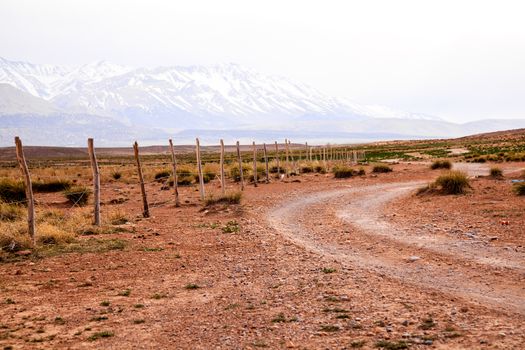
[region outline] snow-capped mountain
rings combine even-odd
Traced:
[[[307,85],[282,77],[268,76],[236,64],[223,64],[211,66],[177,66],[150,68],[132,68],[102,61],[76,67],[18,62],[0,58],[0,145],[10,144],[13,135],[29,135],[34,143],[74,145],[87,136],[99,137],[99,141],[107,145],[125,145],[137,136],[148,137],[149,143],[157,142],[170,133],[178,132],[187,136],[190,129],[195,137],[199,134],[243,136],[263,141],[262,136],[287,134],[315,142],[306,135],[317,135],[317,140],[347,142],[358,139],[372,140],[390,138],[444,137],[461,136],[469,133],[493,131],[499,127],[494,123],[460,125],[443,121],[434,116],[398,111],[382,106],[367,106],[327,95]],[[525,121],[498,122],[503,128],[524,127]]]
[[[426,116],[403,113],[383,107],[359,105],[346,100],[330,97],[309,86],[281,77],[268,76],[235,64],[224,64],[207,67],[195,66],[185,67],[131,68],[104,62],[97,62],[78,67],[66,67],[15,62],[0,58],[0,82],[11,85],[36,97],[42,98],[66,112],[77,112],[116,117],[153,125],[159,121],[176,124],[177,116],[192,117],[199,119],[217,117],[241,124],[259,121],[279,120],[283,117],[297,117],[309,115],[353,118],[372,117],[385,117],[427,119]]]

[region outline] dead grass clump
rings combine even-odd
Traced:
[[[314,171],[314,167],[311,165],[302,165],[300,168],[300,172],[303,173],[313,173]]]
[[[111,176],[114,180],[118,180],[122,178],[122,173],[118,171],[113,171],[111,172]]]
[[[314,166],[314,170],[316,173],[325,174],[327,173],[327,171],[326,167],[325,167],[321,165],[318,164]]]
[[[26,224],[20,221],[15,222],[0,222],[0,251],[7,252],[15,252],[21,250],[27,249],[31,247],[31,241],[29,236],[25,228]]]
[[[60,244],[71,243],[75,241],[75,237],[73,233],[65,231],[56,226],[47,223],[43,223],[37,226],[37,232],[36,236],[38,244],[45,245],[53,245]]]
[[[0,221],[15,221],[21,218],[23,214],[22,209],[17,205],[5,203],[0,200]]]
[[[205,206],[210,206],[218,204],[240,204],[242,196],[242,192],[236,191],[234,192],[226,193],[226,194],[218,196],[217,197],[212,194],[205,199]]]
[[[340,165],[333,168],[334,177],[337,178],[349,178],[355,175],[356,174],[355,170],[349,167]]]
[[[516,194],[517,195],[521,196],[525,196],[525,182],[520,182],[522,183],[517,183],[513,186],[513,190]]]
[[[81,206],[83,206],[87,204],[91,191],[90,189],[84,186],[75,186],[63,192],[65,197],[69,200],[71,204]]]
[[[154,178],[156,182],[164,182],[168,180],[171,175],[171,172],[168,170],[162,170],[155,173]]]
[[[491,167],[490,170],[490,177],[495,178],[502,178],[503,176],[503,172],[500,168],[496,167]]]
[[[110,213],[109,218],[108,218],[111,225],[121,225],[125,224],[129,221],[126,215],[123,211],[119,210],[113,211],[115,212]]]
[[[468,178],[466,174],[460,171],[449,171],[438,177],[435,182],[431,183],[426,187],[418,190],[418,194],[433,193],[438,193],[450,195],[451,194],[461,194],[465,193],[468,188],[471,188]]]
[[[432,170],[441,169],[450,169],[452,168],[452,164],[450,161],[446,160],[437,160],[433,162],[430,167]]]
[[[385,173],[392,172],[393,170],[392,168],[385,164],[377,164],[379,165],[375,165],[372,170],[373,173]]]
[[[0,200],[5,201],[3,202],[9,203],[22,202],[26,200],[26,196],[24,183],[21,181],[17,181],[6,178],[0,180]]]

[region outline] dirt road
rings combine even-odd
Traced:
[[[425,183],[420,181],[412,181],[354,187],[313,193],[286,203],[272,210],[267,217],[271,226],[292,242],[314,253],[334,259],[347,266],[358,267],[399,279],[405,284],[440,291],[496,309],[525,314],[525,286],[515,282],[525,273],[525,255],[507,247],[493,247],[482,241],[454,240],[448,237],[422,233],[413,234],[409,227],[394,226],[386,220],[383,208],[387,203],[412,192]],[[487,170],[479,165],[469,166],[464,164],[461,170],[468,170],[472,176],[482,174]],[[351,228],[338,235],[326,235],[327,231],[336,231],[345,226]]]

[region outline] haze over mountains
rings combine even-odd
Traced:
[[[165,143],[168,136],[180,143],[192,143],[196,136],[200,136],[204,142],[217,143],[218,138],[224,138],[226,142],[241,141],[271,141],[287,137],[298,142],[357,142],[374,140],[462,136],[476,133],[525,127],[525,120],[491,120],[457,124],[444,121],[437,117],[393,110],[385,107],[360,105],[347,100],[326,95],[309,86],[281,77],[271,77],[235,64],[209,66],[134,68],[103,62],[98,62],[76,67],[34,64],[0,59],[0,146],[11,146],[14,135],[22,136],[26,144],[41,145],[83,146],[88,135],[95,137],[99,146],[128,146],[136,138],[143,144]]]

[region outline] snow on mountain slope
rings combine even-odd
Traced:
[[[203,124],[215,124],[212,117],[217,117],[216,122],[230,123],[266,122],[311,115],[318,117],[328,116],[343,117],[350,119],[376,117],[431,119],[426,116],[398,112],[384,107],[358,105],[347,100],[330,97],[304,84],[297,83],[285,78],[268,76],[235,64],[224,64],[207,67],[199,66],[179,67],[138,68],[134,69],[105,62],[98,62],[78,67],[63,67],[51,65],[40,65],[22,62],[15,62],[0,58],[0,83],[5,83],[48,101],[68,113],[87,113],[127,119],[127,121],[153,124],[161,122],[176,125],[189,117],[200,120]]]

